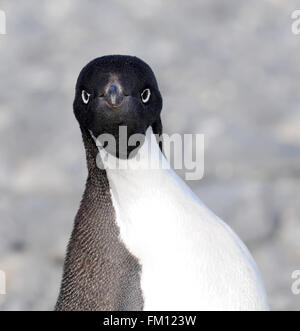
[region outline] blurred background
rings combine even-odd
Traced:
[[[0,0],[0,8],[6,12],[7,35],[0,35],[0,233],[0,269],[7,273],[7,295],[0,295],[0,310],[52,310],[55,304],[59,288],[65,251],[84,186],[87,173],[80,131],[72,112],[75,81],[81,68],[93,58],[107,54],[128,54],[140,57],[150,64],[156,74],[164,100],[163,119],[165,133],[205,133],[205,175],[202,180],[188,183],[203,201],[238,233],[250,249],[262,273],[272,310],[300,310],[300,297],[292,294],[292,272],[300,267],[300,37],[291,33],[291,12],[300,8],[299,1],[285,0],[210,0],[194,1],[164,0],[92,1],[67,0],[37,1]]]

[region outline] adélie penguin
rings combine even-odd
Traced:
[[[162,143],[156,139],[162,134],[161,112],[162,99],[154,73],[146,63],[136,57],[117,55],[98,57],[83,68],[77,80],[74,104],[74,112],[80,126],[86,153],[88,174],[85,191],[75,221],[65,260],[63,278],[55,310],[268,310],[268,305],[265,290],[257,267],[247,248],[230,228],[207,208],[176,173],[169,166],[162,152]],[[99,137],[109,135],[116,139],[116,149],[112,150]],[[119,141],[120,127],[126,128],[128,139]],[[144,138],[134,144],[129,138],[137,133]],[[153,168],[149,159],[158,160],[163,166]]]

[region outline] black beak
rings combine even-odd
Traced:
[[[116,84],[113,84],[109,86],[104,96],[107,103],[112,107],[116,107],[120,106],[124,99],[124,95],[121,90],[120,86]]]

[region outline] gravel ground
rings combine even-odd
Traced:
[[[300,268],[300,111],[300,37],[291,33],[291,12],[300,6],[298,1],[280,0],[179,1],[175,0],[82,1],[76,0],[28,1],[4,0],[0,5],[7,15],[7,35],[0,35],[0,149],[1,153],[0,172],[0,269],[7,273],[7,295],[0,295],[0,310],[52,310],[58,293],[65,249],[82,193],[86,175],[84,153],[79,129],[72,112],[75,81],[80,69],[90,60],[101,55],[119,53],[139,56],[151,65],[157,76],[164,99],[163,120],[166,133],[205,133],[205,175],[202,180],[189,183],[202,200],[232,227],[248,245],[262,273],[272,309],[300,309],[300,297],[291,293],[291,272]]]

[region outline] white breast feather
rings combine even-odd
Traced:
[[[119,227],[121,239],[132,254],[137,257],[142,267],[141,286],[143,293],[145,310],[261,310],[268,309],[265,291],[256,265],[246,247],[231,229],[208,209],[179,177],[172,169],[147,169],[143,163],[151,153],[152,157],[157,158],[162,157],[164,163],[168,162],[162,155],[157,144],[148,144],[153,135],[152,130],[148,128],[145,142],[139,152],[139,156],[126,162],[130,169],[110,170],[110,160],[106,162],[107,173],[111,189],[113,204],[115,208]],[[107,155],[105,149],[99,149],[103,160]]]

